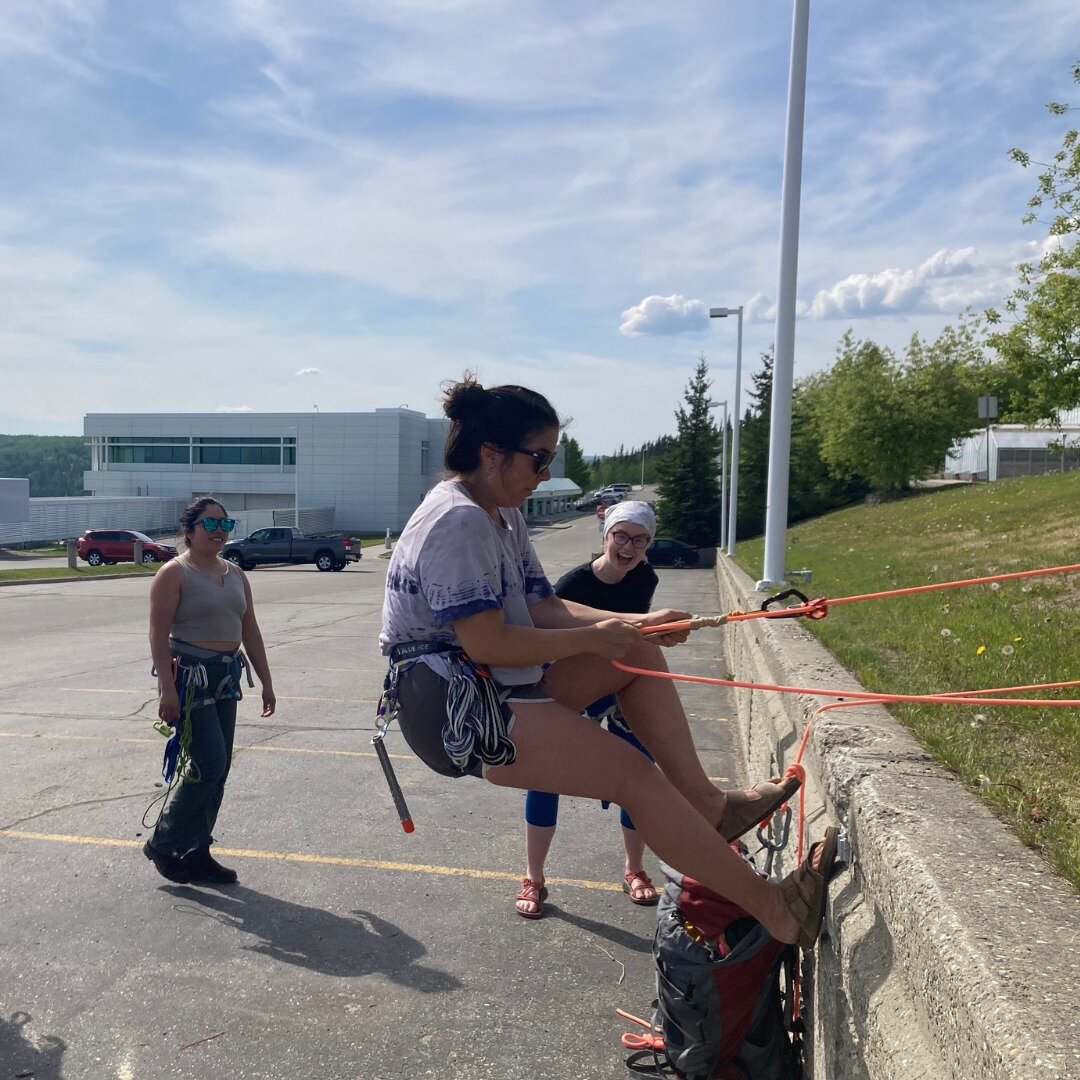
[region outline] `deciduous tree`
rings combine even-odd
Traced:
[[[1004,315],[993,309],[987,312],[988,320],[1001,328],[988,339],[1000,357],[1004,369],[1002,382],[1008,388],[1002,419],[1032,423],[1046,418],[1055,422],[1060,411],[1080,406],[1080,135],[1074,127],[1064,133],[1062,146],[1050,162],[1034,162],[1028,153],[1015,148],[1009,153],[1024,169],[1034,164],[1042,169],[1024,221],[1025,225],[1040,220],[1048,229],[1048,239],[1040,259],[1017,266],[1021,284],[1004,303]],[[1066,104],[1053,102],[1046,107],[1052,116],[1061,117],[1075,111]],[[1073,78],[1080,84],[1080,63],[1073,68]],[[1048,219],[1040,216],[1047,208],[1051,211]]]

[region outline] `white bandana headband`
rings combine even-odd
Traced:
[[[646,529],[651,540],[655,536],[656,528],[656,518],[653,509],[647,502],[631,500],[621,502],[610,506],[605,513],[603,521],[604,537],[606,538],[608,534],[616,524],[629,522],[639,525]]]

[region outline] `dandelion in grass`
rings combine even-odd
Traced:
[[[1022,641],[1023,640],[1022,636],[1017,636],[1012,639],[1014,643],[1017,643]]]
[[[987,648],[984,644],[980,644],[976,650],[976,655],[981,655],[985,653]]]
[[[1011,644],[1006,644],[1000,650],[1002,655],[1007,658],[1011,656],[1015,653],[1015,649]]]
[[[952,631],[947,628],[942,628],[940,631],[940,636],[944,638],[952,637]]]

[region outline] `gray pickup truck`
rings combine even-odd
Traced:
[[[340,571],[350,562],[361,560],[361,549],[353,546],[349,537],[338,534],[330,535],[306,536],[294,527],[275,527],[257,530],[247,537],[227,542],[222,552],[223,557],[245,570],[260,565],[291,563],[314,563],[319,571]]]

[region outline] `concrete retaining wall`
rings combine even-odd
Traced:
[[[854,845],[854,865],[835,879],[823,938],[804,975],[810,1025],[810,1076],[818,1080],[1073,1080],[1080,1075],[1080,1022],[1075,993],[1080,985],[1080,903],[1076,893],[948,772],[939,766],[881,706],[862,706],[829,712],[816,719],[806,753],[808,834],[814,839],[833,821],[847,825]],[[724,638],[728,665],[736,678],[787,685],[860,689],[847,671],[795,620],[756,620],[729,625]],[[781,772],[793,760],[810,713],[827,698],[759,692],[738,694],[738,720],[751,778]],[[717,566],[721,610],[761,606],[752,581],[725,558]],[[794,844],[790,844],[783,872],[794,865]]]

